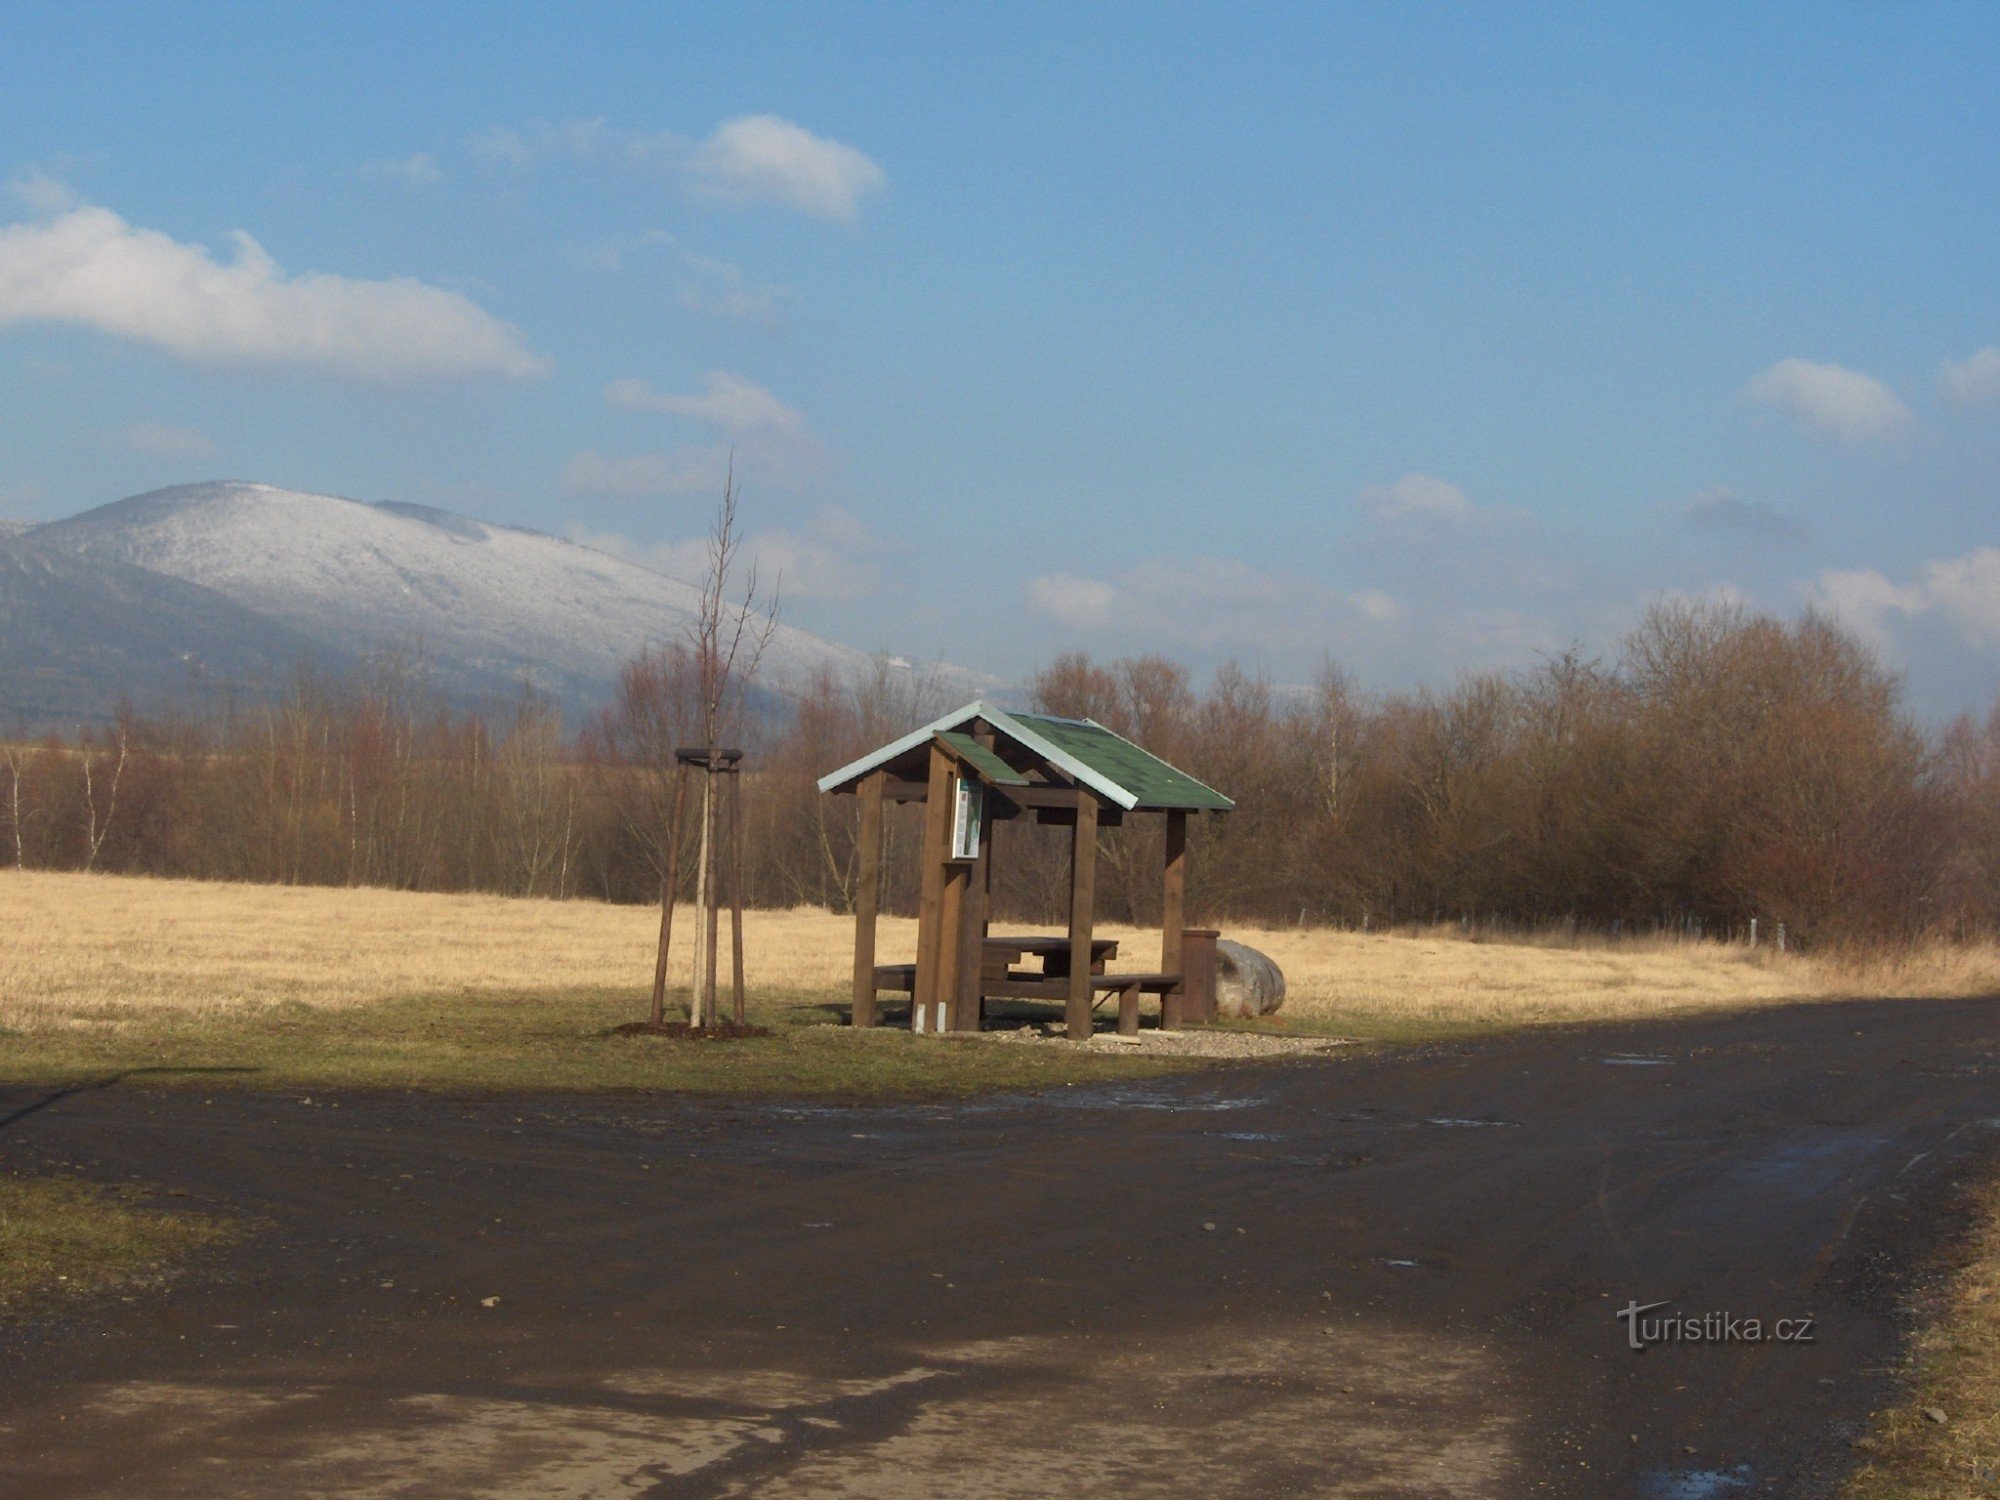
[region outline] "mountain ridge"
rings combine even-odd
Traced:
[[[51,679],[95,660],[133,664],[168,652],[245,667],[229,640],[254,639],[257,660],[280,648],[330,661],[355,661],[386,647],[417,648],[442,685],[461,698],[491,698],[530,683],[572,711],[587,712],[610,698],[622,666],[642,649],[682,643],[696,615],[700,592],[690,585],[581,543],[409,502],[373,502],[235,480],[166,487],[0,537],[25,551],[21,563],[0,577],[0,618],[17,622],[0,636],[0,682]],[[825,668],[850,679],[871,665],[869,654],[782,623],[774,633],[759,681],[782,694]],[[36,586],[27,553],[64,560],[65,575],[83,595],[122,602],[96,625],[88,612],[62,611],[68,637],[25,629],[36,600],[49,605],[48,566]],[[129,569],[165,582],[151,591]],[[54,654],[42,664],[24,658],[37,650]],[[69,691],[65,704],[92,696]],[[160,615],[145,619],[148,598]]]

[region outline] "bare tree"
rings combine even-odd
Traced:
[[[81,758],[84,798],[84,829],[86,836],[86,855],[83,867],[86,872],[94,870],[116,811],[119,789],[127,763],[129,751],[128,714],[121,709],[113,735],[115,759],[106,750],[105,758],[111,760],[108,784],[104,788],[104,803],[100,813],[99,800],[99,783],[104,780],[93,771],[99,753],[86,748]]]
[[[763,595],[754,560],[744,560],[738,513],[740,492],[734,481],[732,461],[707,539],[707,560],[695,618],[687,631],[698,690],[704,753],[694,905],[693,967],[690,991],[690,1025],[699,1028],[715,1025],[717,872],[719,849],[716,788],[718,755],[725,728],[738,728],[746,695],[777,626],[779,595],[776,584]],[[665,964],[672,909],[672,873],[664,890],[660,960],[655,976],[653,1021],[663,1021]],[[739,570],[743,576],[740,595],[732,588]]]
[[[11,742],[0,748],[0,767],[4,767],[8,780],[7,795],[7,820],[11,835],[13,862],[16,870],[25,868],[24,822],[25,812],[23,781],[28,752],[23,746]]]

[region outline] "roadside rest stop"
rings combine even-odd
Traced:
[[[1163,1030],[1214,1020],[1217,931],[1186,926],[1187,833],[1191,816],[1231,811],[1233,801],[1095,721],[1013,712],[976,700],[821,778],[820,792],[860,798],[852,1018],[854,1026],[876,1025],[881,991],[909,993],[911,1029],[922,1034],[980,1030],[989,998],[1061,1001],[1069,1039],[1090,1037],[1096,1005],[1115,998],[1121,1034],[1137,1033],[1140,996],[1158,995]],[[1140,814],[1165,818],[1160,964],[1156,971],[1113,971],[1118,944],[1094,937],[1097,832]],[[994,827],[1029,816],[1038,823],[1071,828],[1068,936],[1005,936],[989,930]],[[884,806],[907,803],[923,807],[917,959],[913,964],[876,964],[876,928],[881,899]]]

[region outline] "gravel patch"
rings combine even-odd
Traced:
[[[1358,1045],[1354,1038],[1287,1036],[1264,1033],[1196,1028],[1173,1032],[1145,1028],[1132,1037],[1103,1031],[1082,1042],[1070,1042],[1060,1024],[1045,1026],[1025,1026],[1010,1030],[985,1033],[988,1039],[1019,1044],[1050,1046],[1107,1053],[1122,1051],[1153,1055],[1256,1059],[1328,1053]]]

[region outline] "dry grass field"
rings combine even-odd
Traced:
[[[362,1006],[408,997],[491,999],[641,991],[649,981],[657,918],[651,910],[591,903],[351,889],[241,885],[0,870],[0,1026],[20,1033],[81,1024],[95,1029],[162,1016],[212,1016],[293,1003],[321,1009]],[[1663,940],[1502,941],[1469,939],[1455,932],[1385,934],[1237,927],[1225,934],[1268,952],[1288,974],[1287,1028],[1391,1035],[1656,1015],[1854,994],[1941,995],[2000,990],[2000,957],[1990,949],[1935,951],[1861,966],[1712,943]],[[822,910],[747,913],[746,945],[751,988],[761,1000],[839,997],[847,988],[851,922]],[[1102,934],[1120,939],[1119,969],[1156,966],[1158,933],[1110,925]],[[885,917],[880,930],[881,962],[914,957],[915,922]]]

